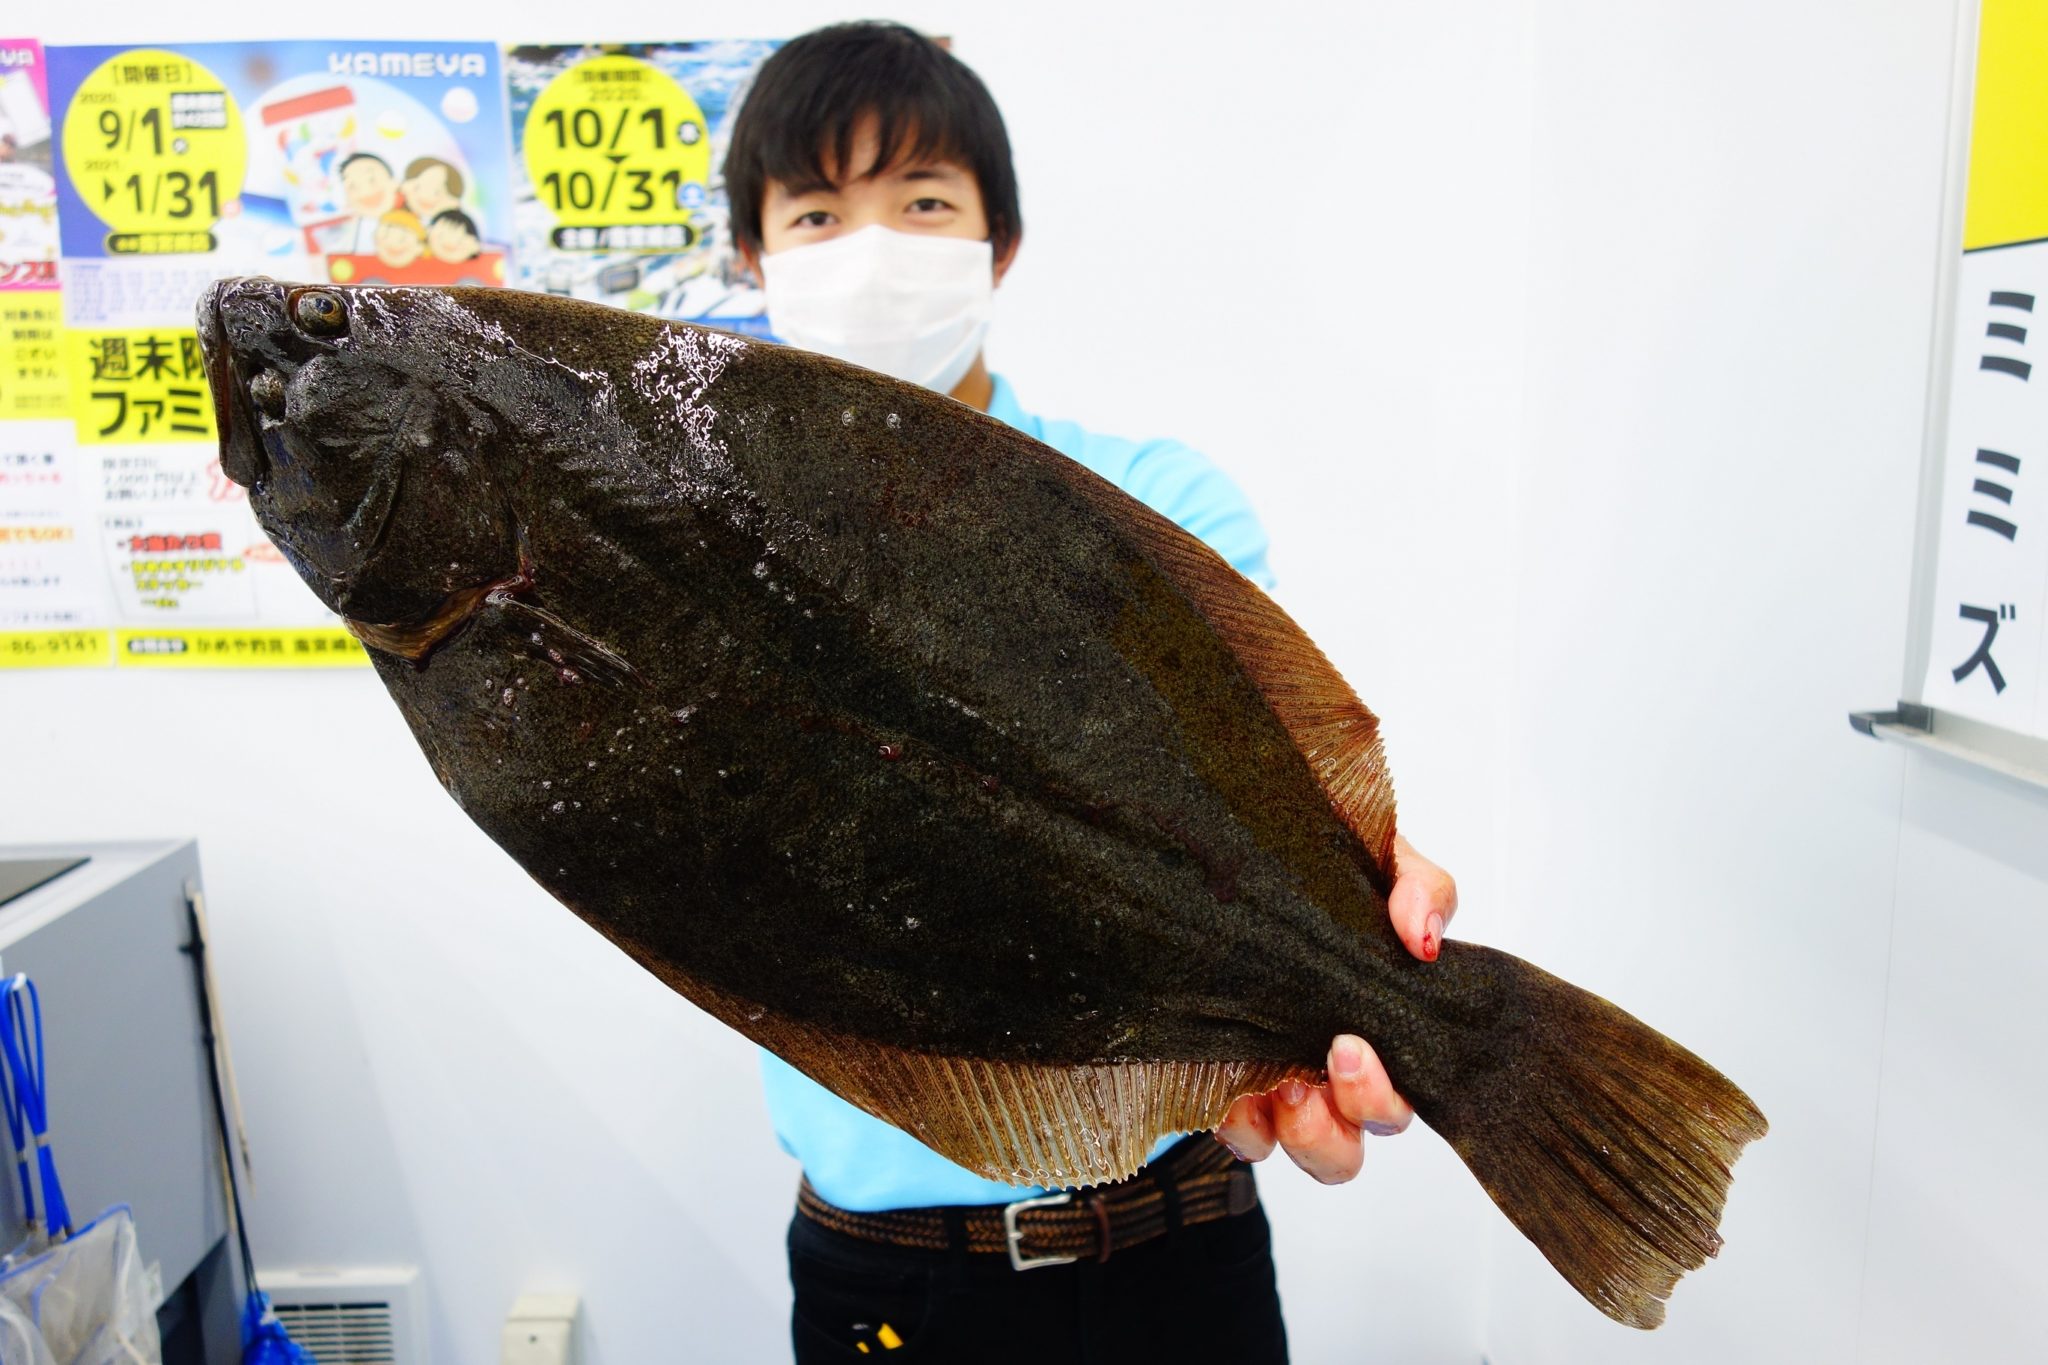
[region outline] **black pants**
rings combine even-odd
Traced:
[[[794,1299],[792,1328],[797,1365],[855,1361],[886,1365],[939,1362],[979,1365],[1026,1362],[1036,1365],[1228,1362],[1232,1365],[1284,1365],[1287,1355],[1265,1213],[1257,1206],[1247,1213],[1189,1227],[1115,1253],[1107,1262],[1084,1261],[1017,1272],[1004,1255],[924,1251],[861,1240],[827,1229],[798,1213],[787,1240]]]

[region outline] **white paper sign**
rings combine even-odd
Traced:
[[[2048,487],[2048,242],[1967,252],[1960,264],[1931,639],[1932,646],[1922,699],[1926,704],[2031,736],[2048,738]]]

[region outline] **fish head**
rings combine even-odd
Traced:
[[[215,406],[224,476],[246,488],[257,521],[325,605],[357,626],[445,619],[450,602],[521,574],[521,536],[509,502],[520,435],[547,386],[494,322],[466,307],[459,290],[288,284],[264,278],[231,278],[215,283],[198,302],[198,329]]]

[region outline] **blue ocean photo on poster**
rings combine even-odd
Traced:
[[[293,41],[169,45],[161,47],[63,46],[48,49],[58,138],[59,215],[66,261],[146,266],[152,281],[247,271],[351,282],[504,284],[509,272],[509,178],[503,89],[497,51],[492,45]],[[105,305],[86,310],[112,320],[155,292],[111,279],[87,290]]]
[[[767,39],[696,42],[507,47],[505,61],[512,143],[515,283],[524,288],[767,336],[763,295],[743,270],[732,243],[720,170],[734,117],[754,74],[779,43]]]

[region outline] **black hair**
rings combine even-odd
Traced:
[[[1001,258],[1021,238],[1022,222],[1011,150],[1001,115],[984,84],[968,67],[936,43],[901,24],[865,20],[820,28],[787,43],[763,63],[736,119],[724,165],[732,233],[740,247],[761,251],[761,213],[768,181],[801,184],[830,182],[828,163],[853,179],[875,175],[906,159],[956,161],[970,170],[979,185],[995,255]],[[847,175],[855,130],[864,115],[876,119],[877,161],[855,175]]]
[[[473,237],[480,239],[480,233],[476,223],[467,213],[459,209],[450,208],[438,212],[428,221],[430,226],[446,221],[451,221],[461,227]]]
[[[366,160],[373,161],[390,173],[392,168],[381,156],[367,152],[356,152],[345,158],[338,168],[338,173],[345,173],[350,166],[359,161]]]

